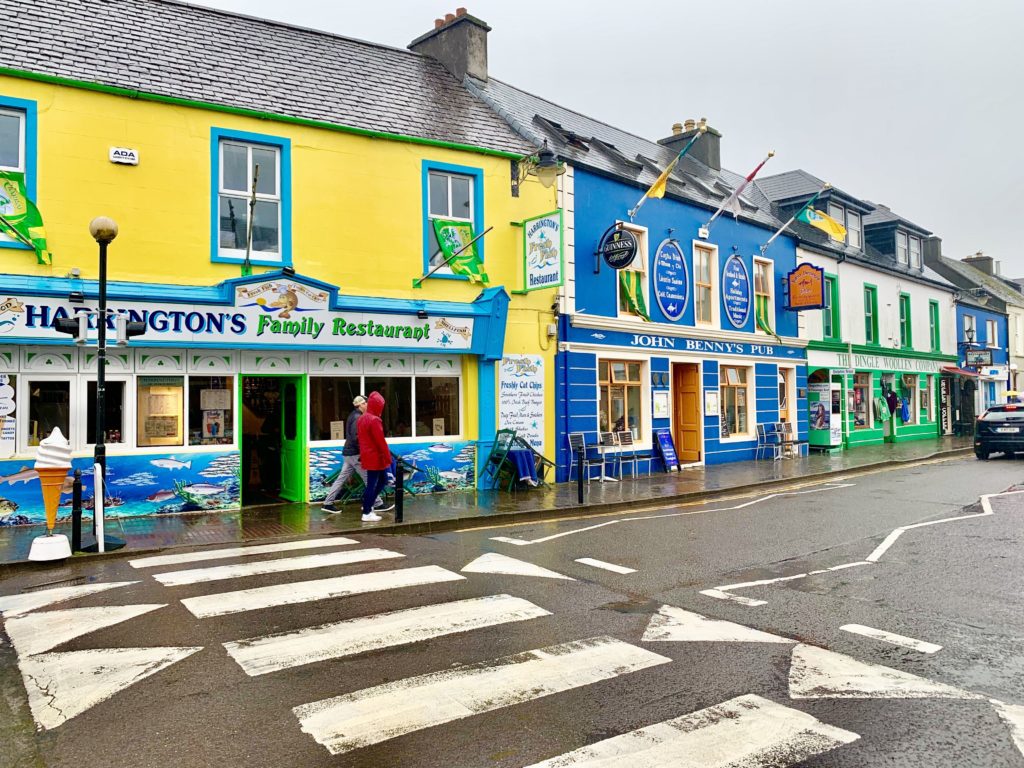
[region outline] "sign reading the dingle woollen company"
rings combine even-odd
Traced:
[[[609,267],[618,270],[628,267],[634,260],[637,254],[639,246],[638,240],[632,232],[622,229],[616,229],[606,236],[602,242],[599,249]]]

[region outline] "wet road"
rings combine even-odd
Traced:
[[[1024,766],[1024,640],[1024,494],[1003,493],[1024,482],[1024,462],[958,459],[697,505],[421,537],[359,536],[313,540],[289,550],[221,554],[214,559],[87,562],[19,574],[0,585],[6,643],[0,646],[0,765],[130,766],[607,766]]]

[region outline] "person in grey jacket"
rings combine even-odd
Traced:
[[[367,472],[362,466],[360,460],[360,451],[356,426],[359,418],[366,410],[367,399],[361,395],[357,395],[353,401],[354,408],[346,420],[345,433],[346,438],[342,453],[343,457],[343,464],[341,470],[329,490],[322,507],[324,511],[331,513],[338,513],[342,510],[334,504],[345,485],[354,472],[359,474],[365,483],[367,479]],[[379,495],[374,504],[374,509],[381,509],[385,504]]]

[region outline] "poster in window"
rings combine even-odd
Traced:
[[[511,355],[502,358],[499,370],[499,427],[503,429],[513,429],[536,450],[544,453],[545,420],[544,361],[540,356],[526,355]]]
[[[652,394],[653,404],[653,418],[669,418],[669,393],[665,391],[657,391]]]
[[[148,411],[151,416],[165,416],[176,417],[179,411],[180,396],[177,392],[173,394],[150,394],[148,398]]]
[[[445,425],[445,419],[442,417],[437,417],[432,419],[432,436],[443,436],[446,434]]]
[[[200,409],[204,411],[211,410],[222,410],[226,411],[231,409],[231,391],[228,389],[204,389],[200,391]]]
[[[16,420],[14,416],[15,406],[15,390],[10,384],[9,376],[0,373],[0,458],[11,457],[15,453]]]
[[[144,436],[148,438],[165,438],[178,436],[178,416],[149,415],[144,422]]]
[[[346,422],[343,420],[334,420],[330,422],[330,440],[344,440],[346,437],[345,432]]]
[[[218,409],[213,409],[209,410],[203,410],[203,440],[214,440],[221,437],[225,434],[225,411]]]
[[[720,398],[718,390],[705,390],[704,395],[704,410],[705,416],[720,416]]]

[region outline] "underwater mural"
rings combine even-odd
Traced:
[[[240,504],[239,480],[240,456],[237,451],[210,453],[149,454],[124,456],[108,455],[105,517],[130,517],[143,515],[217,511],[239,508]],[[0,460],[0,526],[45,523],[45,516],[39,481],[31,459]],[[82,470],[83,517],[89,517],[94,504],[93,463],[91,456],[72,459],[72,468],[63,488],[58,514],[58,521],[71,519],[73,471]]]

